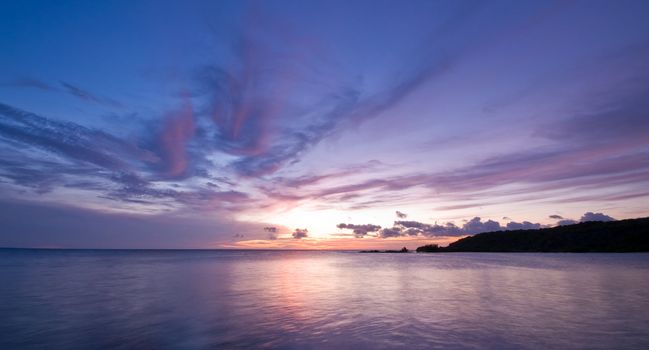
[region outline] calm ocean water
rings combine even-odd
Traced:
[[[267,348],[296,349],[436,349],[649,349],[649,254],[363,254],[352,252],[186,251],[0,250],[0,349],[42,348],[55,349],[138,348],[142,349]]]

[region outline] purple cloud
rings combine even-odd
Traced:
[[[194,134],[195,129],[192,108],[188,103],[186,103],[179,111],[169,114],[164,122],[164,125],[158,141],[160,145],[162,161],[165,175],[171,178],[177,178],[185,175],[189,164],[188,156],[186,150],[187,144]]]
[[[463,232],[470,234],[482,233],[483,232],[498,231],[502,230],[501,225],[497,222],[492,220],[488,220],[484,222],[482,222],[480,217],[475,217],[466,223],[462,227]]]
[[[569,225],[577,224],[578,222],[578,221],[570,219],[562,219],[564,220],[559,220],[557,223],[558,226],[562,226]]]
[[[613,217],[606,215],[602,213],[586,212],[582,216],[579,220],[567,219],[563,219],[557,222],[557,225],[561,226],[565,225],[569,225],[576,224],[581,222],[598,221],[616,221]]]
[[[18,185],[34,189],[38,193],[46,193],[57,187],[71,187],[98,192],[100,198],[143,204],[153,204],[162,200],[170,200],[177,204],[204,209],[211,208],[221,203],[242,204],[248,201],[248,194],[233,190],[195,189],[180,190],[156,187],[152,181],[181,175],[185,171],[186,163],[184,152],[184,143],[191,129],[191,113],[175,115],[161,133],[161,148],[150,147],[145,144],[138,145],[105,132],[84,127],[73,123],[55,121],[0,103],[0,137],[9,141],[11,147],[2,149],[3,159],[0,175]],[[55,154],[61,160],[55,161],[39,158],[31,158],[29,149]],[[74,181],[70,178],[84,179]]]
[[[580,222],[599,221],[615,221],[615,219],[609,216],[602,213],[598,213],[588,212],[581,217]]]
[[[292,234],[292,237],[295,239],[300,239],[308,237],[308,231],[305,227],[305,229],[301,229],[297,228],[297,230],[296,228]]]
[[[336,227],[340,229],[347,229],[352,230],[355,237],[359,238],[363,237],[369,233],[379,231],[381,228],[381,226],[370,224],[365,224],[361,225],[353,224],[339,223]]]
[[[533,223],[528,221],[518,222],[513,221],[504,226],[497,222],[492,220],[482,221],[480,217],[475,217],[470,220],[468,220],[460,227],[451,222],[441,224],[429,224],[411,220],[407,221],[395,221],[393,228],[385,228],[378,230],[378,237],[383,238],[410,236],[428,237],[449,236],[458,236],[471,235],[484,232],[488,232],[508,230],[525,230],[542,228],[541,223]],[[375,225],[360,225],[363,226],[372,226],[374,229],[379,227]],[[342,223],[339,228],[343,225],[348,226]]]
[[[543,226],[539,223],[532,223],[528,221],[524,221],[520,223],[518,222],[512,222],[514,221],[507,223],[506,228],[508,230],[524,230],[535,229],[539,229]]]
[[[379,231],[379,237],[381,238],[400,237],[402,234],[402,228],[398,227],[394,227],[392,228],[384,228]]]

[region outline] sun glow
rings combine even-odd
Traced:
[[[391,225],[391,222],[383,222],[392,215],[390,210],[372,210],[354,211],[334,209],[322,209],[299,206],[286,211],[271,213],[258,217],[245,219],[252,219],[277,225],[286,227],[291,230],[308,228],[308,234],[310,238],[329,238],[341,234],[348,234],[349,232],[338,229],[336,225],[340,223],[361,223],[378,222],[384,225]]]

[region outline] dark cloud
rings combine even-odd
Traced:
[[[379,231],[381,228],[381,226],[370,224],[365,224],[361,225],[353,224],[339,223],[336,227],[340,229],[346,229],[353,230],[355,237],[359,238],[363,237],[369,233]]]
[[[553,214],[554,215],[550,215],[549,218],[554,219],[555,219],[559,220],[564,219],[561,215]]]
[[[399,211],[396,211],[395,213],[398,218],[401,219],[407,218],[407,214],[404,213]]]
[[[295,229],[291,236],[295,239],[300,239],[308,237],[308,230],[306,229],[300,229],[298,228],[299,229]]]

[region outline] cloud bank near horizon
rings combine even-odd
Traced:
[[[343,229],[352,230],[355,237],[360,238],[366,237],[370,233],[376,233],[373,237],[382,238],[405,237],[448,237],[472,235],[485,232],[516,230],[525,230],[538,229],[552,226],[526,221],[520,222],[510,221],[503,225],[499,221],[489,220],[483,221],[479,216],[466,221],[461,227],[452,222],[429,224],[416,221],[409,221],[399,220],[395,221],[392,227],[381,228],[381,226],[370,224],[348,224],[342,223],[337,225],[336,228]],[[578,220],[565,219],[559,215],[550,215],[554,219],[560,219],[556,225],[567,225],[593,221],[614,221],[615,219],[602,213],[587,212]]]

